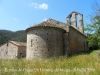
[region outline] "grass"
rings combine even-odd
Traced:
[[[98,50],[94,50],[94,51],[89,52],[85,54],[84,53],[77,55],[71,56],[73,57],[67,57],[69,58],[62,56],[58,58],[54,58],[56,57],[53,58],[47,59],[38,59],[34,60],[18,59],[12,59],[6,60],[8,59],[2,60],[0,60],[0,75],[100,75],[100,56],[98,56]]]

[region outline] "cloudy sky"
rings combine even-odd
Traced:
[[[83,14],[84,20],[85,23],[89,23],[88,22],[87,16],[92,12],[92,6],[94,3],[96,1],[100,4],[100,0],[4,0],[0,0],[0,29],[4,29],[14,31],[20,30],[24,30],[29,27],[35,25],[33,24],[37,24],[46,20],[49,18],[50,18],[66,23],[66,17],[73,11],[75,11]]]

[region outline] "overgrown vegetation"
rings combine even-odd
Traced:
[[[62,56],[58,58],[56,58],[44,59],[29,60],[23,59],[12,59],[8,60],[6,59],[0,60],[0,75],[100,75],[100,57],[98,55],[98,50],[95,50],[90,52],[86,54],[83,54],[85,53],[76,56],[68,57],[70,58]]]

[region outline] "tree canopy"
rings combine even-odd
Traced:
[[[86,28],[85,26],[85,30],[88,34],[88,38],[89,46],[90,49],[99,49],[100,47],[100,7],[98,3],[96,2],[93,6],[93,12],[89,17],[91,18],[89,18],[91,23],[89,24],[87,24]]]

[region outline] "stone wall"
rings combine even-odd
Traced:
[[[87,37],[85,35],[78,31],[74,28],[70,26],[69,29],[69,33],[68,46],[66,47],[68,47],[67,51],[68,49],[67,54],[67,55],[71,55],[77,53],[77,52],[86,51],[88,50]]]
[[[9,42],[5,44],[0,47],[0,59],[8,59],[19,58],[26,57],[26,46],[19,46],[15,45],[12,43]]]
[[[21,58],[26,57],[26,46],[19,46],[18,49],[18,56],[16,57]]]
[[[7,43],[3,45],[0,47],[0,59],[7,59],[16,58],[17,57],[17,53],[18,47],[13,44],[9,43]]]
[[[63,31],[61,29],[49,27],[50,28],[44,27],[43,28],[39,28],[32,30],[28,32],[27,33],[27,56],[26,57],[27,59],[40,58],[50,57],[63,55],[64,54],[63,43]]]

